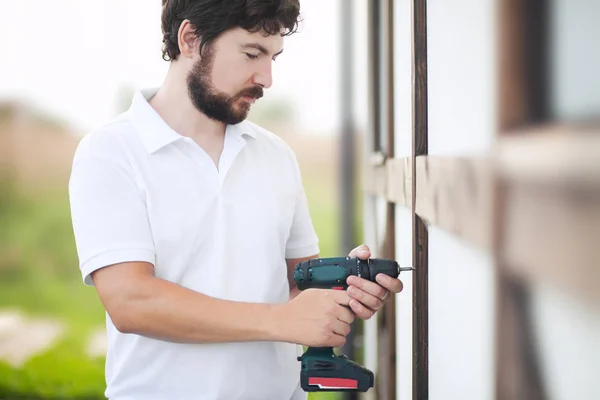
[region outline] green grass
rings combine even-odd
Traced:
[[[0,252],[3,256],[0,260],[0,310],[17,309],[32,317],[39,316],[54,318],[65,325],[65,333],[51,349],[32,358],[19,368],[14,368],[0,361],[0,399],[56,400],[61,399],[104,399],[104,358],[92,359],[85,354],[85,345],[92,331],[104,327],[104,311],[94,289],[83,285],[79,272],[72,234],[67,193],[63,192],[38,194],[33,196],[22,195],[9,185],[0,184]],[[335,256],[339,254],[337,238],[338,219],[334,189],[329,182],[314,179],[306,181],[307,193],[316,231],[320,238],[321,256]],[[340,398],[334,393],[309,394],[310,400],[334,400]]]

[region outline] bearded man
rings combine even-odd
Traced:
[[[112,400],[283,400],[307,398],[299,386],[301,345],[341,347],[355,317],[368,319],[381,307],[388,292],[400,292],[402,282],[383,275],[377,284],[351,276],[348,291],[308,290],[299,293],[291,276],[296,263],[319,257],[318,240],[311,221],[300,172],[294,153],[278,136],[246,120],[250,108],[272,84],[272,63],[283,51],[284,38],[298,30],[299,0],[162,0],[163,57],[170,65],[162,86],[137,91],[128,111],[83,137],[74,157],[69,187],[73,227],[83,282],[95,288],[106,311],[108,346],[106,358],[106,397]],[[367,258],[371,255],[365,245],[350,251],[349,256]]]

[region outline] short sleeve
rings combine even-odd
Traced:
[[[115,161],[99,157],[87,155],[74,160],[69,183],[69,193],[72,223],[81,274],[86,285],[94,286],[90,276],[92,272],[106,266],[118,263],[136,261],[154,263],[156,257],[144,199],[132,175],[126,167]]]
[[[294,156],[294,164],[296,171],[297,198],[293,221],[286,247],[286,259],[290,259],[307,257],[315,255],[319,253],[319,241],[312,222],[306,194],[302,184],[302,180],[298,165]]]

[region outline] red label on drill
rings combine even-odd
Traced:
[[[342,286],[335,286],[331,288],[334,290],[344,290],[344,287]]]
[[[358,381],[353,379],[340,378],[320,377],[308,377],[308,385],[319,386],[320,388],[331,389],[358,389]]]

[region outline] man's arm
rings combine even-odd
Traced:
[[[291,301],[281,304],[259,304],[228,301],[207,296],[153,276],[153,264],[142,262],[128,262],[101,268],[92,273],[92,278],[102,302],[117,329],[125,333],[131,333],[166,341],[184,343],[214,343],[256,341],[282,341],[316,347],[337,347],[343,345],[354,317],[348,307],[349,295],[338,291],[306,291]]]
[[[295,281],[293,278],[293,272],[295,267],[298,263],[313,259],[319,258],[319,254],[315,254],[315,255],[307,257],[302,258],[288,259],[286,260],[288,273],[288,279],[290,290],[290,300],[295,298],[300,292],[296,285]]]
[[[129,262],[102,268],[92,273],[92,278],[100,298],[116,328],[121,332],[137,334],[162,340],[184,343],[254,341],[287,341],[279,332],[278,309],[277,305],[243,303],[217,299],[188,289],[176,284],[157,278],[153,274],[153,265],[142,262]]]

